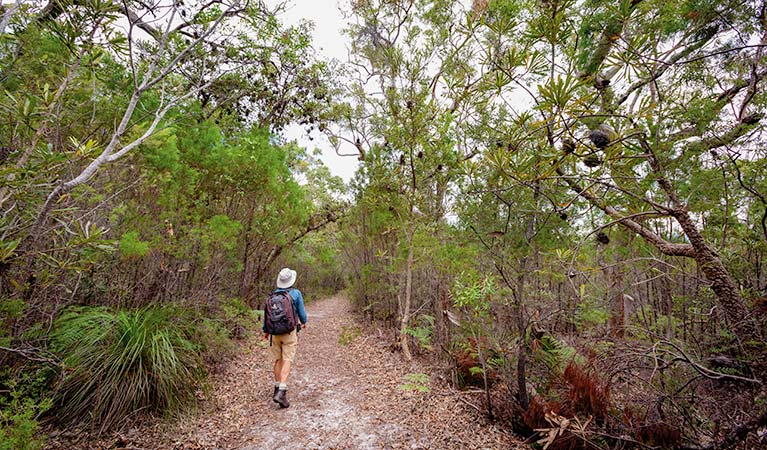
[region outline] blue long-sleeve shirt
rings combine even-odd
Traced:
[[[292,301],[294,309],[296,313],[301,324],[307,324],[307,316],[304,303],[303,297],[300,291],[296,288],[291,288],[286,289],[280,288],[276,289],[276,292],[289,291]],[[265,333],[266,329],[266,317],[264,317],[264,321],[262,327],[262,329]]]

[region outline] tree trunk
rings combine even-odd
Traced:
[[[478,354],[478,359],[482,370],[484,390],[485,392],[488,411],[488,417],[490,421],[494,420],[491,397],[489,390],[489,385],[487,375],[487,367],[486,360],[481,348],[481,339],[477,334],[473,333],[473,337],[474,337]]]
[[[517,361],[517,385],[518,391],[517,398],[521,407],[525,410],[529,407],[530,399],[527,391],[526,374],[526,365],[527,349],[525,341],[525,335],[526,329],[524,317],[524,311],[520,304],[517,308],[517,327],[520,334],[520,342]]]
[[[682,228],[694,249],[694,258],[703,273],[711,284],[711,288],[715,294],[737,336],[743,339],[751,339],[760,337],[759,330],[746,304],[732,278],[719,257],[704,239],[686,211],[680,211],[673,215]]]
[[[695,259],[699,268],[711,284],[712,289],[717,297],[718,301],[737,336],[743,340],[760,337],[759,330],[749,310],[738,289],[716,252],[708,245],[693,222],[688,212],[677,198],[667,180],[660,176],[658,182],[670,198],[674,208],[666,211],[679,223],[689,242],[684,244],[668,242],[640,223],[624,215],[613,207],[606,204],[598,197],[567,176],[561,168],[556,168],[557,172],[575,193],[603,211],[623,227],[635,233],[656,247],[661,253],[671,256],[683,256]],[[650,163],[656,174],[662,174],[657,162],[651,158]],[[642,146],[647,150],[649,146]]]
[[[406,360],[410,361],[412,357],[409,346],[408,336],[406,332],[409,325],[411,311],[412,284],[412,280],[414,257],[414,243],[415,225],[411,224],[408,233],[408,253],[406,266],[405,297],[401,313],[400,336],[400,343],[403,354]]]

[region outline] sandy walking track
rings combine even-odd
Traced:
[[[113,440],[110,448],[153,449],[229,449],[252,450],[301,449],[460,449],[471,448],[504,449],[516,448],[514,441],[505,433],[486,421],[453,391],[432,382],[428,394],[402,389],[407,373],[429,372],[415,363],[407,364],[369,327],[356,321],[345,296],[337,295],[308,305],[309,327],[299,334],[298,354],[291,373],[288,392],[291,408],[281,409],[270,399],[273,391],[271,367],[264,344],[253,340],[238,359],[232,362],[224,373],[213,377],[211,390],[195,415],[172,423],[161,423],[122,431],[117,443]],[[339,344],[339,336],[354,336],[349,330],[364,330],[345,345]],[[96,448],[81,442],[78,448]]]

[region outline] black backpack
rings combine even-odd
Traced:
[[[282,291],[275,291],[269,294],[264,308],[265,328],[266,333],[273,335],[278,335],[287,334],[296,329],[298,323],[293,306],[292,298],[288,290]]]

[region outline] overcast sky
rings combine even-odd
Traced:
[[[287,2],[287,11],[280,16],[283,22],[287,24],[295,24],[304,19],[312,21],[314,25],[314,47],[322,56],[342,62],[347,61],[347,39],[341,35],[341,31],[346,25],[339,8],[339,0],[292,0]],[[322,159],[329,168],[332,174],[340,176],[347,182],[353,175],[358,165],[357,157],[339,157],[325,136],[317,132],[313,134],[314,140],[310,142],[302,127],[294,126],[286,129],[285,134],[288,139],[296,139],[301,145],[311,149],[318,148],[322,150]],[[271,6],[281,2],[274,0],[267,0],[266,3]],[[355,153],[353,148],[349,151],[342,149],[345,153]]]

